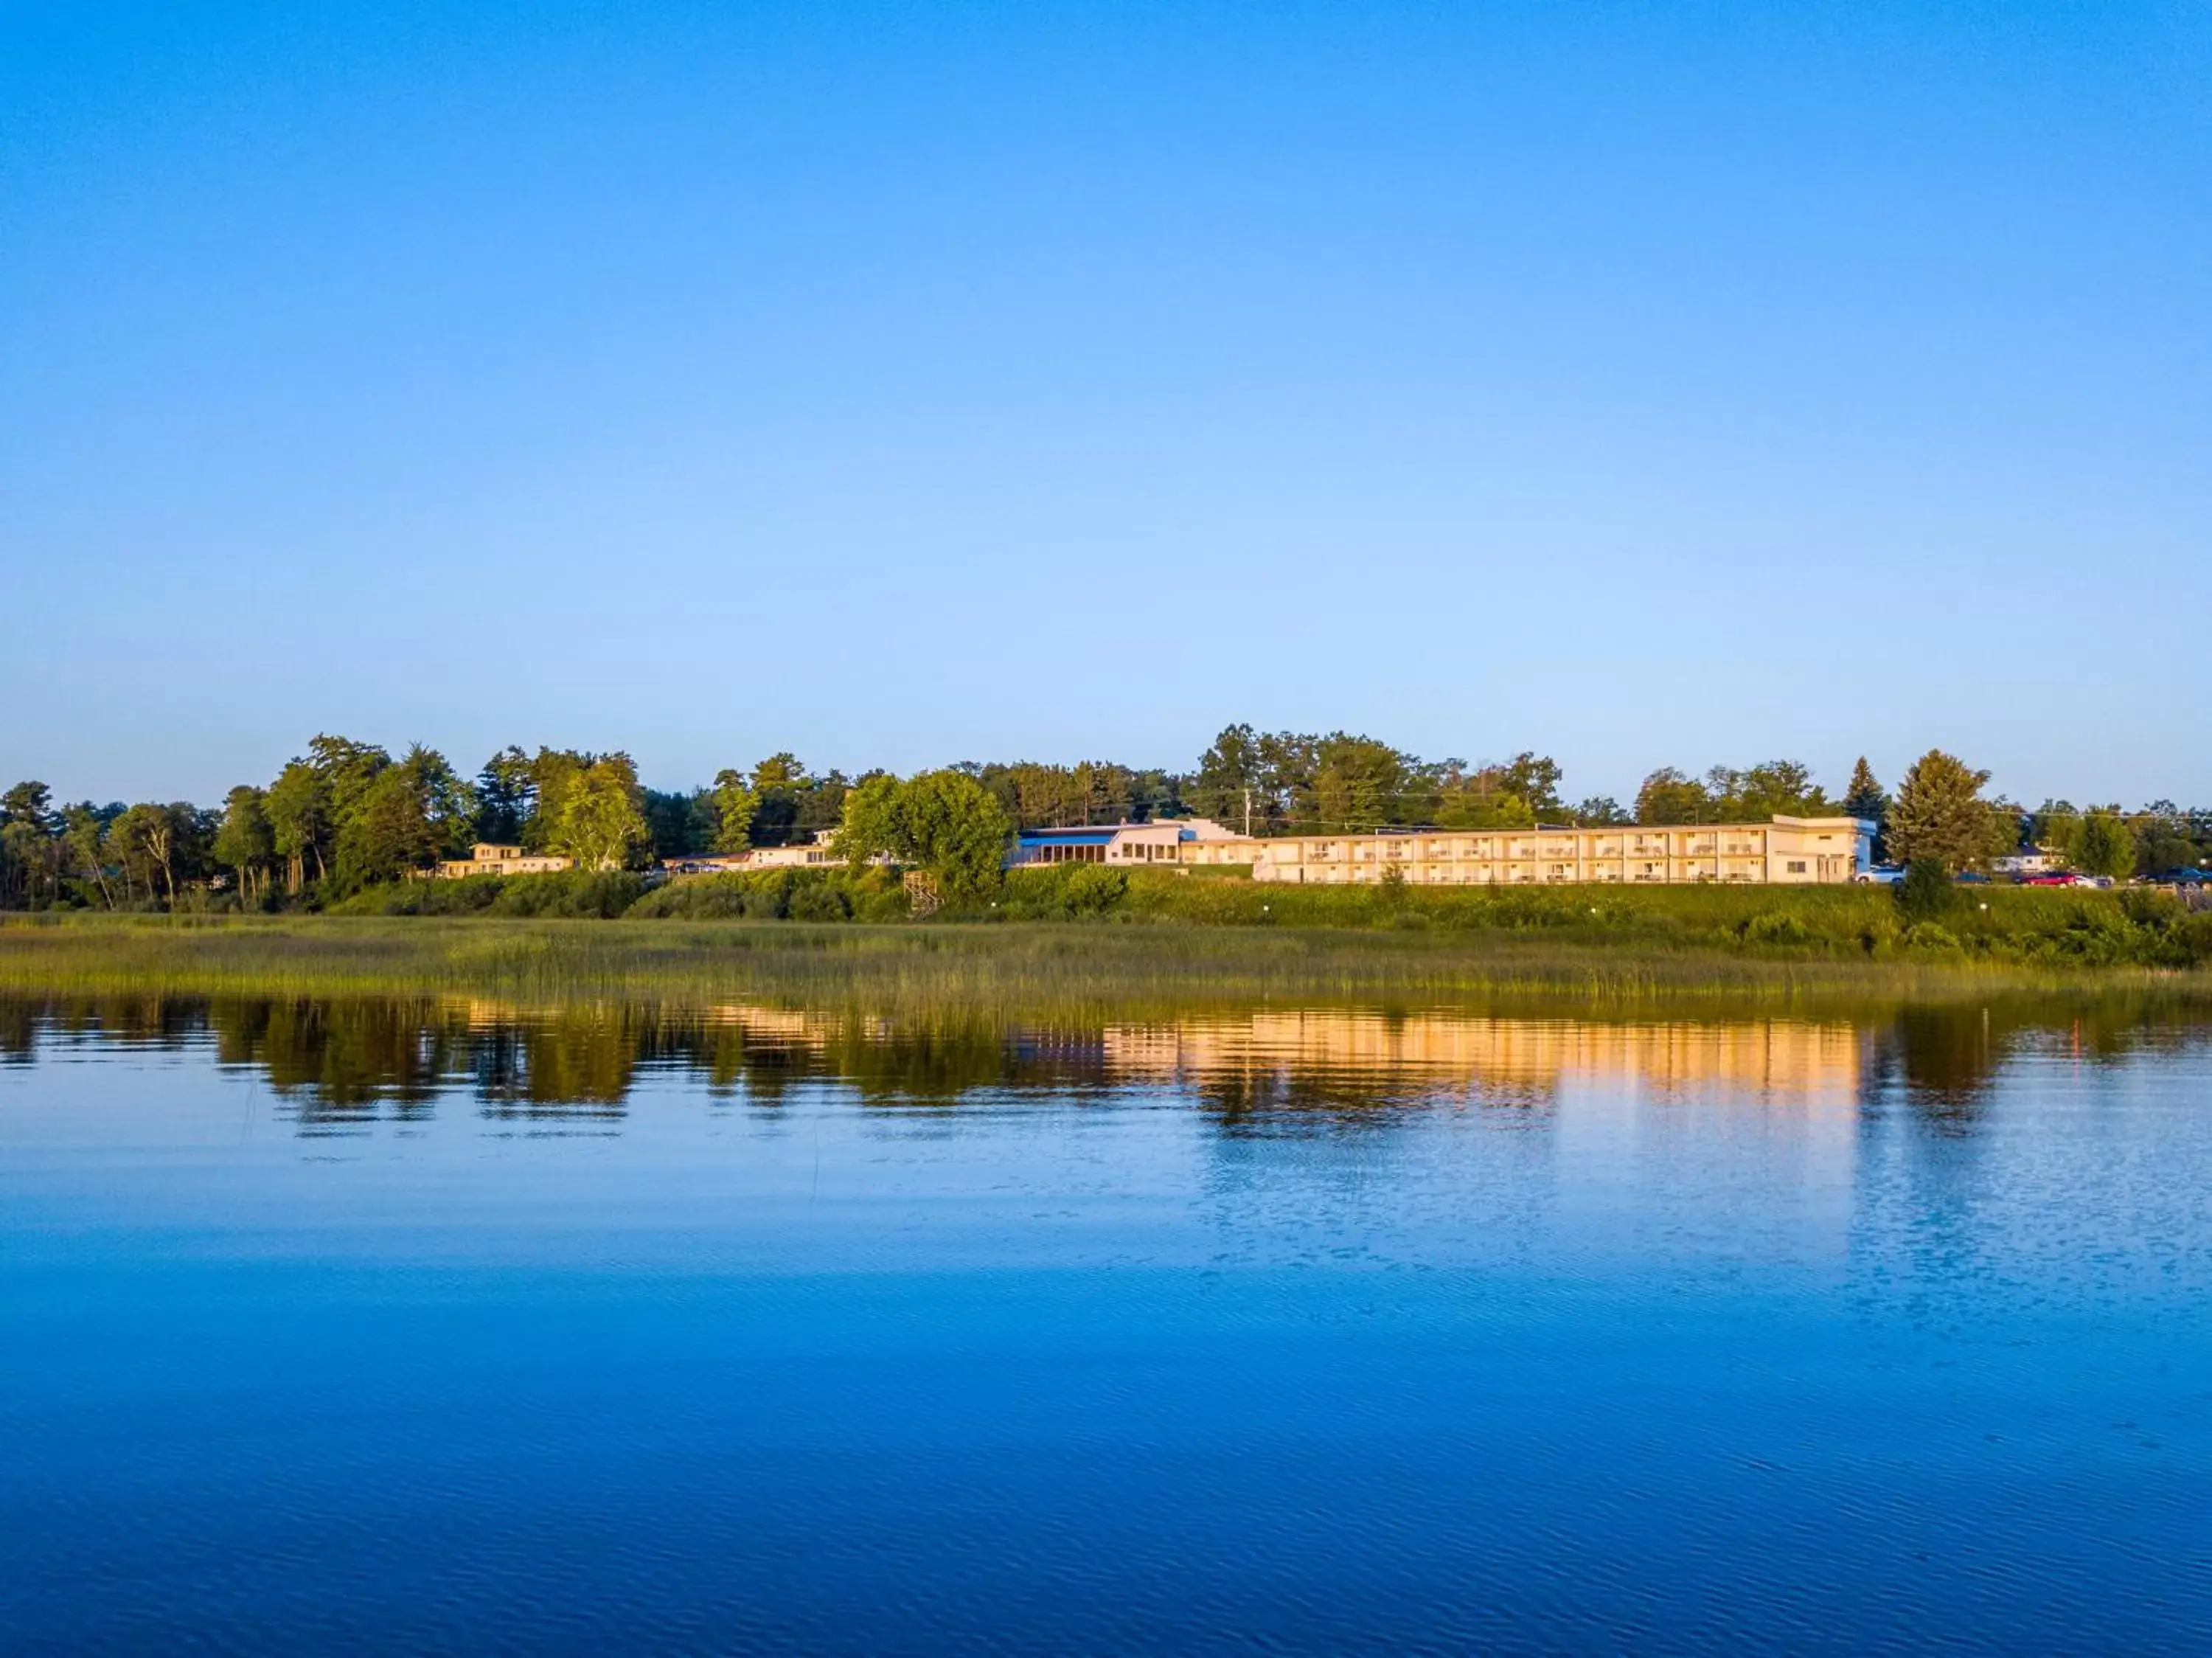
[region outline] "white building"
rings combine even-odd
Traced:
[[[1846,817],[1805,819],[1777,815],[1765,824],[1603,826],[1476,831],[1428,829],[1361,834],[1196,840],[1178,846],[1177,861],[1185,865],[1249,865],[1255,881],[1307,884],[1379,882],[1391,873],[1412,884],[1502,885],[1573,883],[1662,884],[1708,882],[1792,884],[1844,884],[1870,867],[1875,825]]]
[[[1007,862],[1009,869],[1067,863],[1097,863],[1123,868],[1184,862],[1184,846],[1236,839],[1229,830],[1208,819],[1186,818],[1074,827],[1022,829]]]

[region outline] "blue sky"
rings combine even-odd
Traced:
[[[1187,765],[1224,722],[1368,731],[1430,756],[1553,753],[1572,793],[1630,794],[1648,769],[1800,757],[1836,784],[1862,751],[1887,780],[1931,744],[1954,748],[2019,797],[2212,800],[2212,4],[1916,6],[317,6],[0,7],[0,769],[74,796],[197,796],[270,775],[318,730],[440,747],[467,770],[507,741],[628,748],[662,787],[781,748],[848,770],[1018,756]]]

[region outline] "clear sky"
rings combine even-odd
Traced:
[[[0,774],[40,777],[66,797],[198,797],[270,775],[317,730],[439,747],[468,771],[505,742],[627,748],[664,788],[788,747],[819,767],[1032,758],[1188,765],[1224,723],[1365,731],[1431,757],[1553,753],[1571,794],[1631,794],[1646,770],[1799,757],[1834,786],[1863,751],[1886,782],[1929,745],[1952,747],[2021,799],[2212,798],[2212,4],[988,5],[0,4]]]

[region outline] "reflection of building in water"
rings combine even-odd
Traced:
[[[1772,1096],[1849,1106],[1854,1102],[1861,1073],[1862,1035],[1853,1026],[1774,1020],[1723,1024],[1678,1022],[1608,1024],[1568,1021],[1476,1017],[1441,1012],[1394,1016],[1375,1012],[1313,1009],[1108,1028],[1105,1046],[1109,1067],[1133,1075],[1204,1077],[1258,1069],[1370,1074],[1415,1082],[1553,1087],[1569,1076],[1632,1079],[1662,1089],[1714,1083]]]
[[[1862,1077],[1863,1033],[1849,1024],[1790,1021],[1620,1022],[1472,1016],[1443,1010],[1401,1015],[1366,1010],[1308,1009],[1196,1016],[1172,1022],[1115,1025],[1053,1041],[1050,1033],[1013,1027],[991,1038],[1008,1057],[1058,1055],[1063,1070],[1091,1070],[1095,1080],[1210,1081],[1264,1071],[1330,1079],[1352,1089],[1363,1081],[1386,1090],[1484,1084],[1549,1092],[1567,1078],[1631,1080],[1659,1091],[1711,1084],[1778,1099],[1853,1106]],[[705,1010],[701,1023],[738,1035],[748,1050],[850,1058],[856,1050],[931,1039],[878,1017],[732,1003]]]
[[[619,1117],[640,1063],[653,1057],[657,1046],[651,1016],[627,1004],[581,1004],[532,1010],[509,1002],[455,996],[442,1001],[443,1019],[465,1033],[465,1042],[453,1058],[456,1071],[470,1079],[487,1116],[567,1119]]]
[[[736,1028],[754,1039],[822,1049],[853,1032],[853,1017],[843,1013],[769,1008],[742,1004],[720,1004],[704,1010],[701,1021],[708,1026]],[[868,1018],[862,1020],[863,1028],[870,1034],[888,1034],[888,1027],[881,1020]]]
[[[1225,1136],[1261,1131],[1292,1119],[1398,1131],[1411,1121],[1491,1123],[1508,1112],[1516,1126],[1540,1127],[1549,1221],[1617,1247],[1644,1249],[1638,1228],[1668,1238],[1666,1248],[1739,1249],[1746,1240],[1726,1226],[1687,1243],[1678,1222],[1684,1182],[1759,1193],[1766,1226],[1757,1244],[1802,1259],[1839,1259],[1850,1237],[1866,1035],[1852,1025],[1783,1020],[1623,1022],[1308,1009],[1109,1029],[1108,1064],[1127,1076],[1181,1086],[1222,1112]],[[1445,1155],[1448,1182],[1480,1163]],[[1404,1112],[1392,1105],[1453,1108]]]

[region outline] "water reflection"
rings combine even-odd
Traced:
[[[1542,1113],[1571,1082],[1630,1082],[1653,1097],[1719,1093],[1808,1112],[1850,1114],[1864,1100],[1899,1089],[1939,1124],[1970,1128],[1994,1076],[2021,1051],[2056,1049],[2096,1064],[2185,1040],[2196,1027],[2172,1012],[2131,1003],[1912,1007],[1858,1018],[1507,1016],[1431,1009],[1316,1008],[1202,1013],[1073,1026],[1025,1025],[977,1017],[898,1022],[864,1012],[728,1005],[696,1009],[607,1003],[536,1010],[472,998],[0,998],[0,1060],[27,1061],[44,1045],[112,1042],[144,1048],[212,1047],[219,1064],[254,1071],[286,1100],[301,1132],[325,1133],[428,1116],[458,1092],[492,1119],[586,1125],[617,1123],[641,1077],[663,1071],[701,1082],[717,1097],[772,1109],[797,1087],[836,1082],[872,1105],[949,1105],[979,1096],[1171,1087],[1208,1106],[1233,1133],[1305,1115],[1371,1124],[1395,1107],[1452,1102]]]

